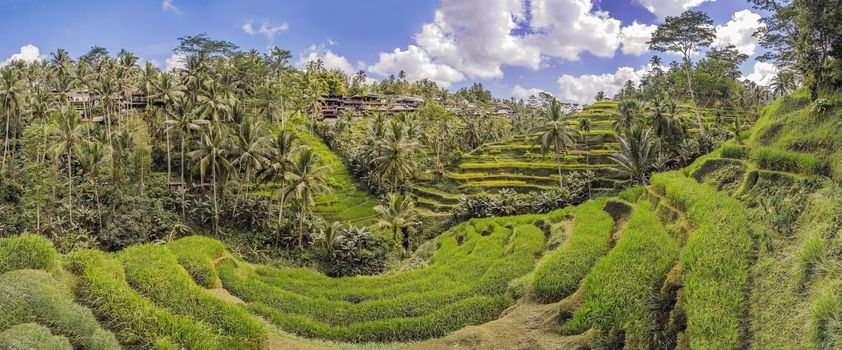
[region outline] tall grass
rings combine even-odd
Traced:
[[[581,307],[576,311],[572,320],[564,327],[568,330],[583,331],[595,326],[603,334],[626,334],[626,341],[648,342],[655,322],[655,306],[660,287],[679,255],[679,246],[669,235],[654,212],[647,205],[640,205],[635,208],[616,247],[604,258],[598,261],[583,283],[585,291],[584,301]]]
[[[224,335],[221,339],[223,347],[232,349],[259,348],[261,342],[265,339],[267,331],[264,325],[241,309],[211,295],[194,283],[184,269],[179,265],[175,256],[165,246],[150,244],[130,248],[120,253],[119,257],[124,266],[127,281],[134,288],[157,304],[162,306],[177,314],[186,316],[194,320],[203,322],[216,328]]]
[[[568,244],[550,253],[542,261],[536,270],[533,279],[533,287],[537,299],[542,302],[557,302],[572,293],[578,288],[579,284],[596,261],[607,251],[614,222],[610,215],[601,209],[605,206],[605,200],[598,200],[586,203],[570,211],[575,215],[572,236]]]
[[[34,235],[22,235],[17,237],[0,239],[0,274],[9,271],[22,269],[51,270],[55,267],[58,255],[51,242],[42,237]]]
[[[264,268],[253,270],[248,266],[235,266],[235,261],[227,261],[220,265],[218,271],[224,285],[234,294],[249,302],[249,310],[264,316],[282,329],[304,336],[351,342],[409,341],[439,336],[467,325],[491,321],[512,301],[504,295],[510,281],[531,271],[545,243],[544,233],[532,224],[520,223],[508,229],[498,225],[497,220],[487,219],[469,223],[440,238],[441,246],[431,266],[420,273],[414,271],[404,274],[376,277],[358,277],[334,280],[317,278],[307,282],[307,273],[300,271],[284,271]],[[342,291],[353,291],[339,298],[325,299],[324,295]],[[292,280],[300,280],[294,287],[287,284]],[[459,235],[464,237],[462,245],[456,242]],[[484,236],[476,231],[489,231],[490,235]]]
[[[826,163],[812,154],[792,152],[768,147],[756,147],[751,154],[752,158],[761,168],[771,170],[793,172],[808,175],[814,175],[825,174]]]
[[[210,238],[200,236],[191,236],[168,243],[167,246],[170,250],[177,258],[178,262],[190,275],[197,284],[206,288],[215,288],[218,278],[213,260],[222,256],[225,254],[225,245],[218,241]]]
[[[0,349],[9,350],[31,350],[35,349],[42,350],[71,350],[73,349],[68,339],[60,336],[53,335],[48,328],[34,323],[23,323],[0,332]]]
[[[60,288],[58,282],[49,274],[43,271],[29,270],[16,270],[0,275],[0,329],[5,329],[16,324],[32,322],[48,326],[55,333],[69,339],[73,345],[81,348],[93,350],[104,350],[121,349],[113,334],[101,328],[91,311],[73,302],[70,295]]]
[[[686,298],[687,332],[691,349],[735,349],[741,342],[739,334],[741,318],[746,302],[745,291],[748,279],[748,257],[751,247],[751,241],[745,208],[733,199],[707,185],[700,184],[675,172],[656,174],[652,179],[653,186],[686,212],[695,229],[681,255],[681,264],[685,271],[684,294]]]
[[[105,253],[97,251],[80,251],[70,255],[66,267],[77,276],[75,292],[80,302],[90,308],[100,321],[107,325],[115,333],[122,344],[145,348],[153,348],[165,338],[181,347],[191,349],[219,349],[219,335],[206,324],[192,321],[186,317],[176,315],[166,309],[159,307],[130,288],[125,279],[125,272],[120,262]]]

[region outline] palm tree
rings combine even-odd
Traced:
[[[102,210],[99,192],[99,177],[102,169],[108,162],[109,155],[107,147],[102,143],[94,141],[86,141],[81,143],[77,150],[77,154],[80,166],[84,173],[88,175],[94,190],[94,197],[97,209],[99,228],[99,232],[103,232]]]
[[[260,171],[269,162],[271,138],[260,119],[253,121],[249,118],[244,118],[235,128],[233,151],[235,157],[231,165],[237,167],[239,171],[244,171],[245,180],[246,184],[250,183],[252,171]]]
[[[416,169],[415,154],[420,145],[417,141],[409,138],[405,125],[396,120],[392,120],[383,139],[377,143],[374,149],[374,155],[371,161],[375,171],[378,175],[378,179],[381,185],[393,192],[398,190],[402,186],[412,177]]]
[[[667,113],[666,99],[662,96],[659,96],[651,101],[651,112],[648,117],[649,122],[652,127],[654,132],[657,137],[662,138],[668,134],[671,126],[671,121]]]
[[[263,173],[263,180],[269,182],[276,182],[276,187],[282,190],[285,185],[285,178],[286,172],[290,169],[294,156],[300,147],[296,143],[296,137],[294,133],[282,129],[275,137],[270,147],[269,158]],[[279,196],[278,226],[282,223],[283,213],[283,208],[285,204],[285,192],[281,190]]]
[[[297,200],[301,209],[301,214],[299,217],[299,247],[303,247],[303,230],[304,218],[312,216],[312,209],[315,204],[315,199],[316,193],[323,192],[330,192],[327,175],[331,170],[330,166],[319,165],[320,159],[318,155],[308,148],[304,148],[298,155],[290,168],[285,175],[285,180],[287,184],[282,191]]]
[[[182,186],[186,185],[185,170],[186,157],[185,156],[188,139],[194,132],[202,130],[203,126],[209,125],[207,121],[199,118],[197,114],[197,107],[187,98],[179,97],[174,100],[173,109],[167,109],[168,119],[164,122],[167,126],[166,132],[177,131],[180,136],[180,152],[181,156],[180,160],[181,182]]]
[[[609,157],[615,164],[613,170],[628,177],[634,182],[643,185],[648,184],[648,174],[652,167],[654,157],[654,153],[652,147],[651,129],[646,129],[642,126],[638,124],[634,124],[631,128],[622,130],[622,135],[619,139],[620,143],[620,152]]]
[[[75,110],[62,107],[62,109],[55,114],[59,124],[51,128],[50,133],[54,141],[53,151],[56,159],[59,159],[62,154],[66,155],[66,161],[68,181],[68,193],[67,200],[70,224],[73,225],[73,204],[72,200],[73,186],[73,169],[72,156],[77,143],[82,137],[86,125]]]
[[[374,208],[378,215],[378,219],[377,226],[384,229],[387,229],[393,233],[393,239],[397,241],[400,234],[402,240],[402,244],[405,250],[409,250],[409,232],[415,228],[420,222],[418,218],[418,213],[415,207],[415,203],[410,196],[399,193],[390,193],[384,198],[384,202]]]
[[[591,131],[591,123],[589,118],[585,117],[580,118],[578,128],[581,136],[582,142],[584,146],[586,158],[586,164],[590,165],[590,153],[589,146],[587,138],[587,134]],[[592,196],[592,181],[587,181],[589,197],[590,199]]]
[[[796,82],[795,75],[792,71],[783,69],[779,70],[773,78],[770,87],[775,97],[776,96],[782,96],[790,92],[795,89],[797,85]]]
[[[211,124],[211,127],[205,128],[200,141],[196,150],[190,152],[190,156],[199,167],[200,176],[204,178],[210,168],[212,190],[213,194],[214,214],[213,220],[215,234],[219,233],[218,183],[221,175],[227,172],[230,167],[230,163],[228,160],[228,152],[230,144],[230,140],[227,129],[223,124]]]
[[[564,187],[562,172],[562,158],[566,153],[569,148],[574,146],[574,137],[580,135],[571,122],[571,117],[562,113],[560,103],[555,99],[551,101],[544,125],[543,125],[531,131],[542,133],[535,141],[541,145],[541,152],[545,154],[551,150],[555,153],[559,180],[560,189]]]
[[[642,108],[642,104],[640,101],[631,99],[621,101],[618,107],[618,111],[615,115],[614,128],[616,132],[620,132],[623,129],[627,129],[637,122],[639,117],[639,113]]]
[[[166,128],[167,122],[173,114],[173,106],[176,99],[184,96],[183,87],[174,79],[172,74],[165,72],[159,74],[151,88],[152,94],[149,99],[155,98],[160,99],[163,103],[163,108],[158,110],[165,115],[165,134],[167,153],[167,177],[168,183],[171,183],[171,148],[170,133],[168,128]]]
[[[198,95],[197,100],[200,110],[200,114],[203,118],[210,116],[211,121],[217,121],[222,120],[227,121],[228,116],[231,114],[234,103],[234,99],[232,95],[226,91],[222,85],[215,81],[207,85],[200,95]]]
[[[5,115],[5,125],[4,148],[2,162],[2,168],[5,169],[7,155],[10,149],[9,141],[10,139],[10,127],[11,119],[23,108],[24,96],[26,89],[25,81],[21,77],[18,70],[10,68],[0,69],[0,95],[2,98],[2,109]]]

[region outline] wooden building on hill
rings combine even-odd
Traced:
[[[421,108],[424,102],[423,98],[416,96],[386,96],[373,94],[371,95],[359,95],[351,96],[331,95],[323,96],[322,117],[326,119],[333,119],[337,118],[345,113],[382,113],[393,114],[403,112],[413,112]]]

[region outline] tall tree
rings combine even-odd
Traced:
[[[321,160],[319,156],[307,147],[300,152],[290,168],[285,175],[285,180],[287,184],[282,191],[286,194],[292,196],[298,203],[301,210],[299,217],[299,235],[298,239],[299,247],[303,247],[304,226],[304,220],[312,216],[312,210],[315,205],[316,194],[322,192],[330,192],[330,188],[328,184],[328,174],[331,170],[330,166],[319,165]]]
[[[413,199],[408,195],[397,193],[388,193],[384,199],[383,203],[374,208],[378,215],[377,227],[389,230],[393,233],[393,238],[396,242],[401,237],[403,247],[405,251],[409,249],[409,234],[420,223]]]
[[[66,156],[66,163],[68,182],[68,193],[67,197],[68,215],[71,226],[73,223],[73,166],[72,158],[77,143],[81,141],[86,125],[75,110],[64,107],[56,113],[57,125],[53,126],[49,132],[54,141],[53,148],[55,159],[59,159],[62,155]]]
[[[562,113],[560,104],[557,100],[553,99],[545,116],[545,120],[543,125],[531,131],[542,133],[535,141],[541,145],[542,153],[546,154],[551,150],[555,153],[559,180],[560,189],[564,187],[562,171],[562,158],[567,152],[569,148],[574,146],[574,138],[579,134],[572,122],[572,117]]]
[[[706,13],[697,11],[688,11],[677,17],[670,16],[656,29],[648,43],[651,49],[656,51],[676,53],[682,55],[689,93],[696,117],[699,129],[704,132],[701,116],[696,104],[695,92],[693,88],[693,68],[692,55],[701,49],[711,45],[716,36],[716,32],[713,26],[713,22]]]
[[[620,137],[620,152],[609,157],[615,164],[613,170],[620,174],[627,176],[634,182],[638,184],[644,185],[648,183],[648,175],[653,166],[654,154],[652,147],[651,129],[645,128],[641,124],[636,124],[630,128],[623,130]]]
[[[200,176],[204,178],[209,169],[210,171],[213,203],[214,208],[213,219],[215,233],[219,234],[219,220],[218,189],[221,175],[227,173],[231,163],[228,160],[228,154],[230,147],[230,139],[227,128],[224,124],[219,123],[215,123],[204,129],[196,150],[190,152],[191,157],[199,167]]]
[[[15,116],[19,114],[23,106],[26,87],[25,81],[22,79],[19,71],[11,68],[5,68],[0,71],[0,102],[2,102],[2,109],[5,116],[5,125],[4,148],[1,168],[5,170],[7,154],[10,152],[10,127],[11,121]]]

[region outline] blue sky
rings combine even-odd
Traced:
[[[597,90],[604,89],[610,93],[625,81],[638,79],[652,54],[644,46],[648,34],[665,16],[678,14],[686,8],[706,11],[719,27],[717,45],[732,43],[753,56],[761,52],[750,34],[758,25],[758,17],[744,0],[319,0],[248,1],[133,0],[0,0],[0,63],[10,58],[31,59],[65,47],[76,58],[94,45],[104,46],[114,53],[124,48],[165,68],[179,64],[172,51],[178,37],[206,32],[214,38],[232,41],[242,48],[263,51],[272,44],[292,50],[295,64],[304,64],[308,59],[323,58],[327,66],[352,72],[363,68],[371,78],[378,79],[405,69],[410,79],[429,78],[453,89],[480,81],[500,97],[524,97],[539,90],[546,91],[572,102],[587,102]],[[774,69],[751,59],[744,67],[744,75],[764,83]],[[666,62],[676,57],[664,56]]]

